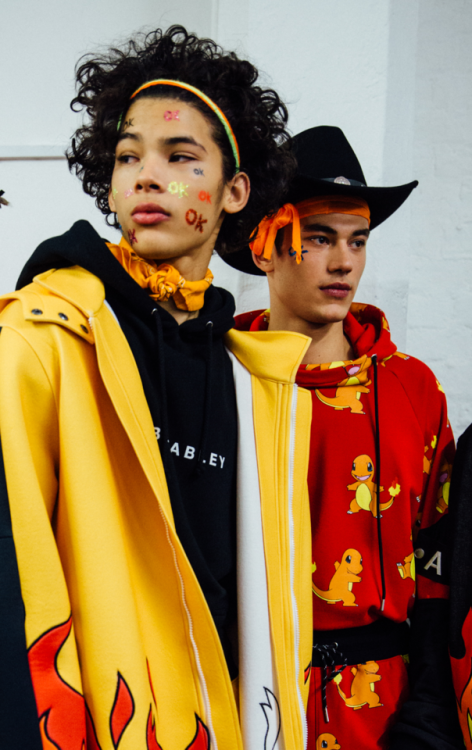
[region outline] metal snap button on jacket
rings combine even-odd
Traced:
[[[68,320],[68,316],[65,314],[61,312],[59,314],[58,312],[58,317],[62,320],[66,321]]]
[[[43,314],[43,311],[37,308],[35,308],[31,310],[31,313],[35,315],[39,315]]]

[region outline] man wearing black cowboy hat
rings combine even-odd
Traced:
[[[364,269],[368,234],[401,206],[418,182],[387,188],[369,188],[355,154],[340,128],[316,126],[292,138],[299,169],[286,200],[276,215],[262,221],[250,249],[223,258],[232,266],[248,273],[267,275],[272,308],[239,316],[237,327],[264,338],[267,331],[288,330],[307,337],[306,355],[293,379],[311,393],[312,417],[309,476],[312,530],[312,578],[314,638],[313,658],[304,674],[311,679],[308,712],[308,749],[336,747],[346,750],[462,748],[446,646],[447,596],[447,567],[443,554],[450,476],[454,445],[443,388],[422,362],[396,351],[385,315],[374,306],[352,302]]]

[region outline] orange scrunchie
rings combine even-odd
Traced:
[[[106,243],[111,252],[133,279],[144,289],[148,289],[152,298],[156,301],[167,301],[172,297],[178,309],[189,311],[196,311],[202,309],[204,302],[204,294],[213,281],[213,274],[207,269],[204,280],[188,281],[170,264],[157,265],[155,261],[148,261],[138,256],[124,238],[123,236],[119,244]]]
[[[292,223],[292,247],[296,254],[296,262],[300,264],[302,257],[300,219],[312,215],[319,215],[333,213],[339,213],[363,216],[370,223],[370,210],[366,201],[351,196],[347,197],[339,196],[328,197],[324,196],[319,198],[310,198],[295,205],[288,203],[284,204],[273,216],[264,218],[258,226],[256,239],[249,245],[255,255],[260,255],[269,260],[271,256],[277,232],[284,227]]]

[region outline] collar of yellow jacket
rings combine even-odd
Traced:
[[[310,338],[300,333],[281,331],[239,331],[232,329],[224,337],[226,345],[253,376],[282,383],[294,383],[301,362],[311,342]],[[48,294],[56,296],[69,302],[77,308],[88,318],[96,316],[102,308],[105,298],[103,283],[100,279],[81,267],[71,267],[57,270],[52,269],[35,277],[34,282]],[[67,325],[55,314],[55,319],[58,324]],[[21,290],[13,296],[20,297],[26,292]],[[12,295],[5,295],[6,302]]]
[[[106,243],[108,247],[114,256],[128,273],[143,289],[147,289],[154,301],[167,301],[172,297],[177,308],[182,310],[194,312],[201,309],[204,304],[204,294],[213,281],[213,275],[208,268],[203,280],[189,281],[184,278],[174,266],[166,263],[158,265],[155,261],[144,259],[138,256],[123,236],[119,244]]]
[[[311,342],[311,338],[299,333],[284,331],[239,331],[232,329],[224,337],[226,345],[253,376],[264,379],[293,385],[295,381],[299,366]]]

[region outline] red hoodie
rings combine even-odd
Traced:
[[[309,748],[333,747],[336,739],[342,749],[394,747],[386,735],[407,695],[407,678],[400,644],[391,654],[375,641],[379,627],[385,642],[396,639],[395,623],[405,623],[417,600],[444,600],[449,596],[441,557],[454,447],[444,391],[428,367],[415,358],[396,352],[384,314],[373,306],[354,303],[344,322],[344,332],[356,353],[353,361],[300,366],[296,384],[311,391],[313,409],[308,482],[311,502],[313,571],[313,614],[315,642],[342,644],[350,666],[326,684],[330,723],[326,723],[322,694],[322,669],[312,670],[312,693],[309,709]],[[238,316],[236,325],[240,330],[263,331],[268,328],[268,313],[260,311]],[[372,643],[372,654],[362,646],[349,647],[351,635],[362,634],[361,641]],[[397,746],[402,747],[410,733],[407,725]],[[378,357],[376,394],[373,356]],[[409,720],[407,705],[398,730]],[[377,497],[379,457],[381,466],[379,501]],[[331,655],[336,665],[343,664],[338,652]],[[382,611],[382,571],[384,576],[385,604]],[[376,502],[380,502],[380,530]],[[426,733],[431,722],[425,717]],[[379,417],[376,423],[376,396]],[[364,696],[361,684],[368,686]],[[376,713],[364,710],[377,707]],[[333,634],[318,631],[338,631]]]

